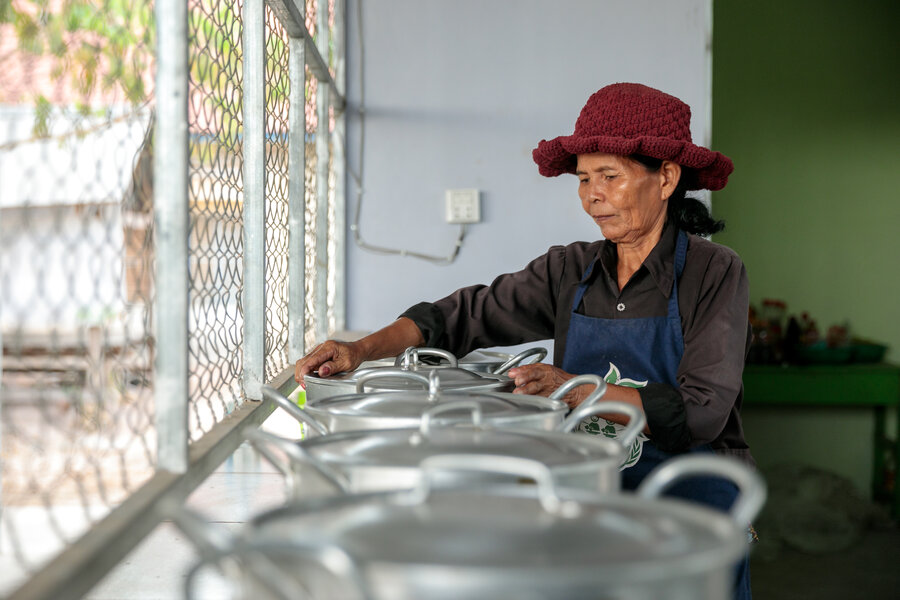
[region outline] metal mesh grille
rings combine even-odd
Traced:
[[[155,321],[169,316],[154,314],[156,259],[154,221],[154,181],[166,175],[152,172],[156,123],[153,6],[151,0],[43,2],[0,3],[0,320],[3,350],[0,408],[2,455],[0,473],[0,596],[14,587],[152,477],[157,456],[154,400],[156,344],[153,335]],[[188,395],[189,439],[195,443],[243,401],[243,179],[242,0],[188,0],[189,233],[188,238]],[[265,380],[271,380],[288,365],[288,160],[289,72],[289,39],[274,13],[266,8],[265,279]],[[317,261],[316,245],[333,245],[334,232],[318,231],[316,136],[327,136],[334,124],[316,122],[317,81],[306,69],[305,268],[305,344],[313,344],[316,328],[333,310],[316,304],[317,274],[328,266]],[[316,29],[317,2],[306,2],[306,27],[313,33]],[[333,205],[334,171],[330,156],[328,205]]]
[[[190,277],[189,304],[189,423],[192,439],[198,439],[241,401],[242,344],[243,335],[240,299],[243,275],[242,91],[242,52],[241,1],[191,0],[188,5],[189,64],[188,117],[190,157],[189,174],[190,235],[188,244]]]
[[[266,289],[265,376],[268,381],[284,369],[288,363],[288,190],[288,127],[290,86],[288,38],[271,9],[266,7],[266,78],[265,93],[266,103],[266,141],[265,148],[266,170],[266,254]]]
[[[308,136],[305,152],[306,160],[305,183],[305,236],[306,240],[305,253],[306,286],[304,315],[305,323],[305,347],[310,348],[317,342],[316,337],[317,323],[320,316],[316,309],[318,270],[327,268],[317,263],[317,249],[321,237],[325,237],[324,231],[320,236],[317,230],[317,216],[319,209],[319,200],[317,195],[318,167],[318,159],[315,142],[317,135],[326,131],[319,127],[317,108],[318,96],[318,82],[307,69],[306,80],[306,119]],[[306,28],[312,35],[317,36],[317,26],[318,6],[316,0],[306,0]],[[333,0],[329,4],[329,14],[333,14]]]
[[[156,455],[153,400],[152,296],[153,292],[152,127],[154,73],[152,7],[148,2],[109,5],[102,20],[83,3],[17,3],[0,6],[0,318],[3,352],[0,404],[2,452],[0,466],[0,593],[16,577],[36,567],[120,502],[152,474]]]
[[[310,142],[306,146],[306,162],[307,166],[305,174],[306,194],[305,234],[306,238],[305,255],[306,283],[305,308],[304,312],[305,324],[305,347],[310,348],[316,343],[316,328],[317,324],[316,305],[317,265],[316,247],[319,242],[317,234],[316,221],[318,211],[317,182],[317,165],[318,161],[313,135]],[[316,129],[317,123],[315,106],[317,98],[317,80],[308,78],[307,91],[308,103],[307,118],[308,128]]]

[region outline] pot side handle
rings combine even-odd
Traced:
[[[225,570],[220,566],[223,561],[228,560],[240,559],[242,568],[238,570],[233,568],[228,569],[227,576],[236,577],[240,574],[249,578],[272,594],[276,600],[291,600],[304,597],[304,592],[285,578],[282,573],[263,556],[249,547],[244,547],[205,555],[189,569],[183,582],[183,599],[188,600],[196,600],[195,590],[197,577],[206,568],[212,566],[219,566],[220,570]]]
[[[578,406],[558,427],[558,431],[567,432],[571,431],[583,420],[592,416],[602,414],[620,414],[628,417],[628,422],[621,435],[615,439],[625,448],[629,448],[646,425],[646,417],[642,410],[625,402],[601,401],[592,405],[584,406],[584,404]]]
[[[596,387],[583,402],[579,406],[587,407],[593,405],[602,398],[607,389],[607,384],[600,376],[592,374],[587,374],[583,375],[579,375],[567,381],[551,393],[549,399],[559,400],[566,394],[573,389],[582,385],[593,385]]]
[[[341,580],[350,583],[355,594],[349,598],[371,600],[356,562],[342,548],[313,540],[292,540],[286,543],[261,539],[249,542],[236,536],[225,528],[211,524],[199,514],[186,508],[173,500],[162,503],[160,509],[166,518],[170,518],[197,549],[200,559],[187,574],[183,588],[185,600],[194,600],[194,582],[197,576],[205,567],[220,564],[223,560],[238,558],[242,566],[240,573],[252,579],[254,583],[267,589],[279,600],[294,600],[308,597],[308,593],[284,574],[282,570],[269,559],[274,554],[313,560]]]
[[[201,557],[232,551],[236,545],[236,538],[230,531],[223,527],[217,527],[207,521],[198,512],[186,508],[174,500],[170,499],[162,502],[159,507],[164,519],[171,519],[176,526],[180,529],[194,546]]]
[[[226,574],[232,577],[237,576],[250,578],[255,585],[267,591],[277,600],[294,600],[310,597],[307,589],[285,574],[285,570],[272,562],[272,558],[281,557],[295,564],[297,560],[309,560],[332,574],[345,585],[340,597],[349,600],[372,600],[367,592],[361,572],[353,559],[342,549],[333,545],[318,543],[314,540],[293,540],[289,542],[276,543],[264,541],[237,544],[234,548],[205,555],[188,571],[183,584],[184,599],[195,600],[195,579],[206,567],[220,564],[227,560],[233,565],[236,559],[241,570],[230,569]]]
[[[223,527],[218,527],[208,522],[199,514],[172,501],[163,503],[162,510],[185,535],[198,551],[200,560],[190,571],[184,582],[184,597],[188,600],[194,600],[194,579],[204,566],[220,564],[224,558],[230,558],[242,553],[248,554],[245,547],[236,536]],[[273,592],[278,600],[290,600],[297,597],[295,589],[285,589],[285,578],[278,573],[278,569],[263,556],[255,553],[251,556],[247,556],[248,562],[247,574],[257,582]]]
[[[328,430],[320,423],[279,392],[273,387],[263,384],[261,390],[263,398],[272,402],[286,411],[291,416],[300,422],[309,426],[319,434],[323,436],[328,434]]]
[[[508,359],[508,360],[495,369],[492,373],[496,375],[500,375],[504,374],[510,369],[518,365],[527,358],[533,356],[538,356],[531,364],[542,361],[546,357],[548,353],[546,349],[542,347],[538,347],[525,350]]]
[[[184,599],[195,600],[194,581],[204,568],[227,559],[238,559],[242,568],[238,573],[251,579],[258,586],[271,593],[276,600],[295,600],[311,597],[307,588],[295,581],[270,559],[282,556],[285,561],[295,564],[299,560],[307,560],[329,573],[342,583],[339,597],[345,600],[373,600],[357,563],[343,548],[314,540],[292,540],[288,542],[278,542],[258,541],[242,544],[230,551],[206,556],[190,569],[184,582]]]
[[[766,500],[766,484],[759,474],[736,459],[724,456],[696,455],[688,455],[674,458],[655,468],[637,488],[636,493],[640,497],[653,499],[659,497],[663,491],[676,482],[688,477],[703,476],[718,476],[731,481],[738,487],[739,493],[729,511],[730,516],[741,527],[747,526],[758,514]]]
[[[350,485],[346,479],[305,450],[302,445],[294,441],[257,429],[253,429],[245,433],[246,437],[256,450],[284,475],[287,480],[289,491],[294,492],[299,490],[299,483],[295,471],[281,462],[271,451],[272,447],[280,449],[293,464],[311,467],[339,491],[344,494],[349,493]]]

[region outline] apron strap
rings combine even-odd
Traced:
[[[688,243],[688,238],[686,233],[682,229],[678,233],[675,255],[674,271],[672,292],[668,302],[668,318],[680,318],[680,313],[678,303],[678,281],[683,272],[686,261],[686,255]]]
[[[588,282],[592,273],[594,267],[599,257],[599,252],[598,256],[594,258],[585,271],[582,278],[573,300],[572,308],[572,312],[576,311],[582,300],[588,286]]]

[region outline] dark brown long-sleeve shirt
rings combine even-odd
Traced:
[[[428,346],[443,348],[461,356],[475,349],[554,339],[554,365],[560,367],[563,363],[573,297],[588,264],[599,254],[601,268],[594,269],[578,312],[591,317],[615,319],[665,316],[672,283],[677,228],[667,225],[660,241],[621,292],[617,283],[617,256],[615,244],[606,240],[551,247],[548,252],[529,263],[523,270],[499,276],[489,285],[465,287],[434,303],[420,303],[401,315],[412,319],[422,331]],[[685,267],[677,288],[684,342],[684,353],[677,372],[678,387],[655,381],[639,390],[653,439],[661,448],[675,452],[708,443],[717,452],[729,453],[752,462],[743,434],[739,413],[743,394],[741,374],[750,340],[748,321],[749,285],[743,262],[731,249],[690,234]]]

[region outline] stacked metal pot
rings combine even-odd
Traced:
[[[202,559],[187,580],[186,595],[190,598],[194,574],[206,565],[229,560],[240,598],[492,599],[499,598],[722,599],[730,597],[734,565],[746,550],[745,528],[764,503],[765,487],[757,475],[733,460],[711,456],[693,456],[672,460],[649,476],[635,493],[620,490],[619,465],[645,423],[642,412],[627,404],[602,401],[607,384],[594,374],[573,378],[547,398],[511,393],[512,381],[501,372],[466,370],[454,357],[439,353],[445,363],[429,364],[420,359],[441,351],[409,350],[393,364],[372,365],[340,379],[344,387],[328,396],[330,388],[316,389],[303,410],[273,389],[264,386],[264,396],[308,426],[309,436],[298,443],[255,430],[249,440],[284,473],[291,493],[285,507],[256,516],[237,536],[227,536],[191,513],[179,512],[174,519],[201,549]],[[666,488],[685,477],[712,475],[731,479],[741,492],[729,514],[662,496]],[[619,440],[571,432],[578,422],[597,413],[626,415],[629,424]],[[570,414],[562,396],[580,385],[594,385],[589,398]]]

